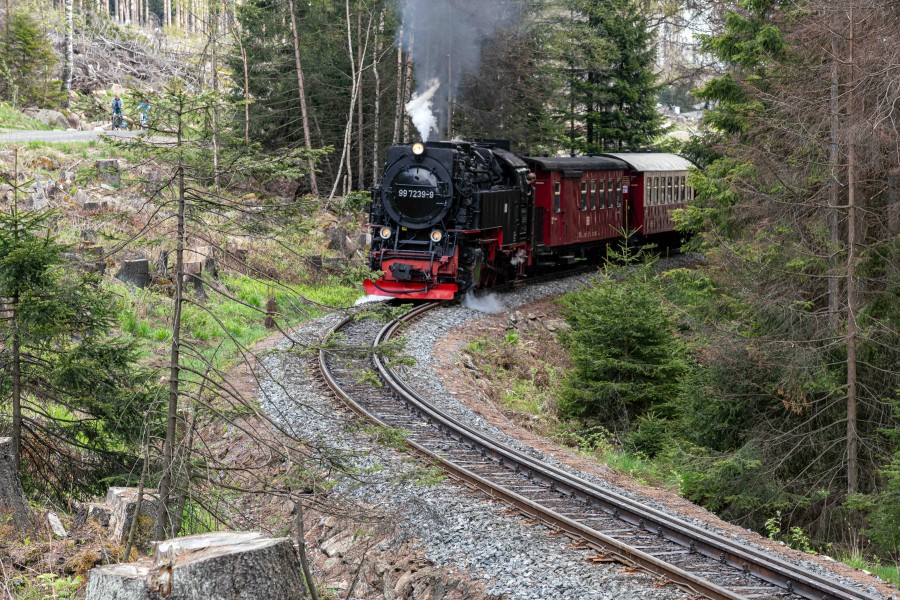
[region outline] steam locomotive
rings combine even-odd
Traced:
[[[449,300],[462,293],[600,256],[608,245],[622,241],[624,234],[650,239],[667,239],[675,236],[671,211],[684,206],[694,193],[685,183],[690,162],[678,155],[659,153],[628,153],[578,157],[519,157],[502,144],[452,141],[395,145],[389,149],[382,184],[374,189],[369,222],[373,239],[369,255],[371,269],[383,273],[376,279],[363,282],[367,294],[415,300]]]

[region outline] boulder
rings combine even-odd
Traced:
[[[29,117],[39,121],[47,125],[54,127],[69,128],[69,123],[65,116],[61,113],[57,111],[48,109],[26,109],[23,114]]]

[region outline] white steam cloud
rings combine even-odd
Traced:
[[[458,91],[465,77],[480,69],[483,42],[500,29],[518,20],[523,4],[520,0],[396,0],[402,15],[402,27],[397,40],[398,46],[412,54],[416,84],[416,93],[409,105],[420,101],[428,104],[428,112],[434,119],[415,124],[426,141],[433,131],[446,133],[451,101],[455,102]],[[440,95],[434,86],[435,81],[441,82]],[[408,109],[415,122],[413,111]]]
[[[476,311],[488,314],[497,314],[502,312],[507,309],[497,295],[492,293],[478,298],[473,292],[468,292],[462,302],[462,306]]]
[[[414,94],[411,101],[406,106],[406,110],[419,133],[423,142],[427,142],[432,132],[437,130],[437,118],[432,108],[434,97],[441,85],[440,79],[433,79],[429,84],[428,89],[420,94]]]

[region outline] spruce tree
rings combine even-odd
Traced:
[[[61,498],[64,492],[98,492],[101,479],[124,472],[129,460],[128,445],[139,438],[150,397],[140,370],[135,367],[136,355],[134,344],[116,336],[115,300],[101,285],[97,274],[80,272],[64,260],[65,247],[53,235],[53,213],[48,211],[24,212],[15,199],[9,211],[0,212],[0,422],[11,432],[16,463],[24,466],[24,482]],[[11,181],[17,199],[22,185]]]
[[[658,91],[654,71],[655,51],[654,36],[647,18],[643,16],[634,0],[612,0],[602,3],[586,0],[568,0],[568,18],[563,24],[558,43],[560,68],[568,83],[567,105],[560,107],[559,116],[565,120],[569,130],[569,143],[572,149],[587,153],[645,149],[661,131],[662,120],[656,109]]]

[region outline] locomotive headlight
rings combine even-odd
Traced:
[[[382,227],[379,232],[380,237],[384,240],[385,240],[389,239],[392,235],[392,231],[390,227]]]
[[[437,229],[432,231],[430,237],[431,241],[435,243],[439,243],[443,238],[443,234],[444,235],[442,231]]]
[[[412,151],[415,156],[419,156],[423,155],[425,151],[425,147],[424,144],[419,142],[412,145]]]

